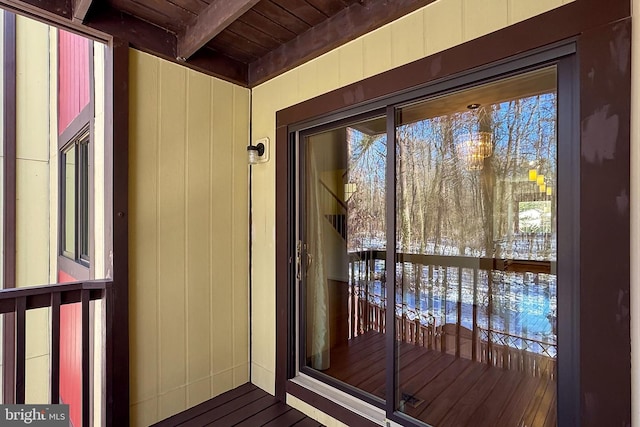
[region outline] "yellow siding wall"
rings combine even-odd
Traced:
[[[438,0],[432,4],[343,46],[257,87],[253,90],[252,115],[252,134],[254,139],[265,137],[275,140],[275,112],[310,98],[457,45],[562,5],[567,0],[544,0],[540,1],[518,0]],[[275,180],[275,163],[273,159],[269,163],[253,167],[253,255],[252,264],[253,274],[252,293],[254,302],[252,312],[252,382],[274,394],[275,368]],[[292,404],[308,410],[296,400],[292,399]],[[324,415],[321,420],[326,423],[334,423]],[[311,416],[320,417],[316,410]],[[272,146],[271,155],[275,154]]]
[[[49,283],[49,110],[49,31],[47,26],[27,18],[17,17],[16,24],[17,109],[16,146],[17,153],[16,170],[17,189],[16,270],[16,287]],[[43,386],[43,378],[48,380],[49,364],[49,309],[40,309],[27,312],[26,361],[26,401],[33,403],[47,403],[49,390]]]
[[[105,263],[105,230],[104,223],[105,215],[104,184],[105,120],[105,57],[106,45],[95,41],[93,45],[94,51],[94,138],[92,142],[94,146],[94,231],[93,235],[94,241],[94,252],[91,259],[94,279],[106,278]],[[94,301],[94,356],[92,361],[94,369],[94,391],[94,396],[93,415],[97,426],[102,418],[102,392],[102,372],[101,367],[103,362],[102,341],[95,338],[101,336],[103,326],[102,321],[103,301]]]
[[[249,131],[250,91],[134,50],[130,53],[130,170],[129,205],[131,376],[132,426],[145,426],[199,403],[248,380],[248,170],[246,155]]]
[[[59,218],[58,209],[58,164],[59,160],[58,153],[58,109],[57,94],[55,89],[48,98],[48,103],[49,119],[48,123],[49,129],[49,163],[55,167],[49,167],[49,276],[49,280],[41,283],[56,283],[58,278],[58,222]],[[49,45],[49,50],[48,54],[49,58],[48,70],[49,88],[57,88],[58,82],[58,60],[57,56],[58,46],[58,30],[53,27],[49,27],[48,41]]]
[[[94,80],[93,84],[94,96],[94,133],[92,142],[94,151],[94,207],[93,214],[94,224],[94,252],[91,256],[94,279],[101,279],[106,277],[105,264],[105,229],[104,225],[105,193],[104,173],[105,131],[105,56],[106,45],[94,41],[93,46],[94,51],[93,60]]]
[[[17,169],[16,173],[17,187],[17,268],[16,275],[17,287],[47,283],[49,279],[49,158],[49,43],[47,26],[19,16],[16,21],[17,83],[17,124],[16,133]]]

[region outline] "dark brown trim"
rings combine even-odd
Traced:
[[[3,208],[4,212],[3,237],[4,252],[3,267],[3,280],[4,288],[14,288],[16,284],[16,18],[14,14],[9,12],[4,12],[4,35],[3,56],[4,78],[3,87],[4,91],[3,108],[4,136],[3,140],[4,148],[4,170],[3,181],[4,185]],[[3,356],[3,391],[4,403],[15,403],[15,316],[11,314],[5,317],[3,327]]]
[[[111,158],[111,162],[105,163],[105,185],[109,191],[105,193],[105,207],[111,207],[111,212],[106,212],[105,225],[107,235],[112,235],[113,247],[107,254],[108,259],[107,268],[112,275],[113,281],[112,291],[106,301],[106,339],[107,345],[105,354],[106,364],[105,386],[107,399],[106,406],[106,426],[129,426],[129,359],[128,278],[129,273],[128,256],[128,128],[129,110],[128,106],[129,78],[129,43],[114,39],[110,45],[106,68],[107,85],[106,96],[106,121],[105,128],[107,132],[105,139],[106,153],[105,159]]]
[[[298,395],[300,387],[287,380],[287,351],[280,348],[294,331],[288,328],[287,306],[290,302],[289,272],[291,232],[287,223],[291,180],[287,170],[292,148],[287,131],[292,125],[343,111],[395,94],[437,83],[454,75],[463,76],[471,70],[491,64],[499,64],[512,57],[570,39],[577,40],[577,55],[580,74],[578,92],[580,106],[574,110],[574,121],[582,123],[580,175],[579,224],[583,233],[577,237],[580,261],[577,272],[571,272],[572,277],[579,277],[580,314],[568,322],[578,321],[579,382],[577,396],[559,397],[564,403],[559,410],[560,425],[630,425],[631,403],[630,389],[629,274],[629,217],[630,23],[630,5],[628,1],[578,0],[536,17],[445,51],[339,89],[280,111],[276,116],[276,396]],[[574,385],[565,383],[571,376],[562,372],[559,388],[570,391]],[[328,414],[340,419],[341,415],[328,407]],[[309,398],[308,403],[317,404]]]
[[[19,11],[23,10],[36,13],[44,13],[49,16],[56,16],[71,19],[72,14],[71,11],[71,0],[48,0],[44,1],[40,0],[2,0],[0,3],[4,6],[6,5],[9,10],[14,10]]]
[[[578,79],[579,75],[577,54],[557,64],[558,96],[557,110],[558,118],[557,133],[558,191],[556,196],[557,210],[557,259],[563,261],[550,266],[550,270],[556,274],[559,282],[580,284],[580,191],[581,185],[579,161],[580,156],[579,105],[580,92]],[[558,424],[562,426],[576,424],[580,413],[580,338],[581,334],[579,305],[574,302],[580,301],[580,286],[570,285],[557,288],[557,305],[561,311],[557,321],[557,341],[560,346],[561,355],[558,359],[557,368],[559,389],[564,391],[557,394]]]
[[[134,47],[142,51],[148,52],[170,60],[176,61],[176,39],[175,35],[149,23],[140,20],[128,14],[116,10],[112,8],[106,3],[99,2],[95,4],[87,18],[85,24],[79,28],[88,27],[127,41]]]
[[[286,392],[294,396],[310,405],[350,426],[367,427],[379,426],[380,425],[352,412],[340,405],[294,382],[290,381],[286,383]]]
[[[579,41],[581,152],[580,227],[582,231],[580,239],[580,293],[581,363],[580,370],[583,411],[581,426],[630,425],[631,392],[630,303],[630,214],[629,205],[630,183],[630,115],[631,71],[630,66],[631,18],[587,31]]]
[[[85,22],[81,23],[73,20],[72,2],[78,0],[55,0],[50,2],[41,0],[0,0],[0,8],[35,20],[50,25],[96,40],[107,43],[111,39],[110,33],[100,30],[99,26],[90,25]],[[93,6],[87,15],[90,15],[94,8]],[[135,22],[142,22],[139,19]]]
[[[365,2],[355,2],[332,17],[322,22],[251,63],[249,67],[249,85],[253,87],[346,43],[433,2],[435,0],[396,0],[391,2],[382,0],[373,0]]]

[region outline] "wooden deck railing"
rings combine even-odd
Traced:
[[[462,300],[460,292],[456,304],[457,319],[455,323],[442,322],[438,324],[432,319],[421,322],[416,310],[403,310],[401,315],[395,314],[395,332],[397,340],[434,350],[445,352],[491,365],[513,370],[524,371],[533,376],[555,377],[557,347],[555,343],[512,334],[489,327],[481,327],[478,323],[478,303],[472,305],[472,329],[462,326]],[[356,336],[372,330],[382,333],[386,332],[386,311],[387,299],[383,291],[378,295],[371,295],[367,284],[375,280],[382,281],[387,280],[375,271],[375,261],[385,259],[387,252],[374,250],[351,253],[350,313],[351,317],[350,336]],[[416,267],[441,267],[458,269],[458,290],[462,285],[462,276],[461,272],[463,268],[473,270],[474,294],[476,291],[479,271],[507,271],[519,273],[550,274],[555,270],[555,263],[541,261],[519,260],[412,254],[397,254],[397,263],[409,263]],[[354,263],[362,263],[365,268],[359,272]],[[406,315],[411,311],[412,316]]]
[[[82,426],[87,427],[93,424],[91,418],[92,394],[90,368],[90,335],[92,331],[90,320],[90,300],[104,300],[106,305],[110,303],[111,281],[97,280],[90,281],[0,290],[0,313],[4,315],[5,326],[14,333],[15,356],[13,373],[13,379],[4,378],[5,383],[8,379],[13,385],[13,393],[7,396],[7,389],[12,387],[5,387],[4,403],[25,404],[26,338],[27,331],[26,320],[26,313],[30,310],[50,307],[50,325],[50,372],[49,387],[51,404],[60,404],[60,318],[61,306],[74,303],[81,303],[81,366]],[[102,312],[105,317],[107,312],[105,306]],[[107,323],[103,318],[102,327],[104,328]],[[103,343],[103,349],[111,343]],[[105,377],[110,374],[105,372]],[[109,334],[103,334],[106,338]]]

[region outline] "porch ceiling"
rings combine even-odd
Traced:
[[[434,1],[430,0],[0,0],[0,5],[8,9],[46,19],[69,29],[84,32],[97,37],[106,34],[128,41],[133,47],[244,86],[254,86]]]

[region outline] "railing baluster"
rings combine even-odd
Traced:
[[[90,337],[89,306],[90,296],[89,291],[83,289],[81,295],[81,319],[82,327],[81,331],[82,341],[82,427],[89,427],[91,424],[91,391],[90,386],[91,382],[90,371]]]
[[[15,385],[15,404],[25,404],[25,379],[26,357],[26,297],[21,297],[16,299],[16,357],[15,364],[16,368]]]
[[[60,314],[61,296],[59,292],[53,292],[51,295],[51,317],[52,321],[51,328],[52,332],[51,341],[52,348],[51,352],[50,363],[51,381],[50,388],[51,404],[59,404],[60,390]]]
[[[458,267],[458,295],[456,309],[457,309],[456,328],[456,346],[455,353],[456,357],[460,357],[461,337],[462,306],[462,267]]]
[[[477,289],[478,273],[478,269],[474,267],[473,272],[473,290],[472,323],[472,360],[477,362],[478,329],[477,322],[478,307],[477,300]]]

